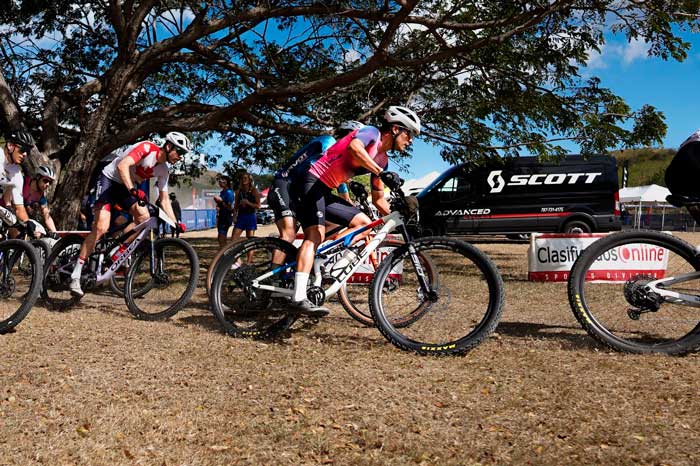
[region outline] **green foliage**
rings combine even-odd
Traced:
[[[659,149],[643,148],[645,149],[628,150],[612,153],[617,161],[620,186],[622,185],[622,168],[625,161],[628,162],[629,169],[628,186],[642,186],[652,184],[657,184],[665,187],[665,181],[664,177],[666,168],[675,154],[675,150],[669,149]]]
[[[676,36],[676,31],[697,27],[698,1],[630,2],[621,4],[613,0],[502,2],[384,1],[303,2],[286,0],[267,2],[216,0],[198,3],[178,0],[126,2],[95,0],[42,2],[34,0],[15,0],[0,12],[0,69],[25,113],[26,124],[38,132],[43,129],[46,148],[77,147],[93,127],[101,127],[98,142],[88,150],[95,157],[153,131],[182,130],[201,134],[201,140],[220,136],[232,153],[210,154],[212,163],[223,157],[230,172],[249,166],[274,167],[314,136],[331,132],[339,122],[349,118],[375,124],[388,104],[408,104],[418,111],[424,122],[424,139],[440,148],[448,163],[533,153],[543,158],[563,155],[560,140],[576,140],[587,154],[658,143],[667,131],[662,113],[647,105],[635,110],[594,78],[583,80],[577,67],[604,44],[603,32],[607,27],[630,39],[645,39],[651,53],[666,59],[685,60],[689,46]]]

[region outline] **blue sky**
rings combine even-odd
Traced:
[[[582,76],[598,76],[601,80],[601,87],[607,87],[620,96],[635,110],[648,103],[664,113],[668,128],[662,147],[671,148],[678,147],[689,135],[700,127],[700,35],[687,33],[680,36],[692,44],[685,62],[667,61],[647,55],[648,47],[642,42],[635,41],[629,44],[623,37],[610,37],[600,54],[592,54],[587,67],[582,69]],[[441,171],[450,166],[440,157],[438,149],[419,141],[415,145],[413,158],[408,163],[410,170],[406,175],[410,178],[416,178],[434,170]],[[577,144],[563,145],[573,153],[578,152]]]

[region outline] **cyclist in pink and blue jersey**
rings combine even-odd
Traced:
[[[287,160],[274,174],[274,178],[268,194],[268,204],[273,210],[280,237],[290,243],[294,241],[297,228],[295,220],[296,214],[296,208],[294,200],[296,193],[289,192],[291,185],[303,184],[303,178],[310,168],[323,154],[329,148],[336,143],[336,139],[329,135],[322,135],[311,140]],[[335,136],[341,138],[353,131],[361,128],[365,125],[357,121],[344,121],[336,131]],[[343,182],[337,189],[340,196],[349,201],[348,188]]]
[[[298,215],[304,230],[304,240],[298,252],[294,293],[291,304],[294,309],[303,314],[319,317],[327,314],[328,310],[312,303],[307,299],[306,290],[316,249],[325,237],[325,221],[353,228],[359,228],[370,223],[370,219],[352,204],[332,194],[332,190],[355,176],[371,173],[372,200],[382,216],[390,213],[390,205],[384,197],[384,185],[394,188],[399,186],[400,179],[396,173],[386,171],[389,151],[404,151],[420,133],[420,121],[416,113],[406,107],[390,106],[384,114],[385,121],[380,129],[370,126],[355,130],[330,147],[322,157],[312,165],[298,188],[301,193]]]

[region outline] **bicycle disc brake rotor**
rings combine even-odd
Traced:
[[[257,288],[252,285],[253,279],[261,274],[253,267],[243,265],[234,271],[231,276],[231,280],[242,288],[249,304],[250,304],[249,308],[256,308],[260,309],[265,308],[269,305],[271,292]],[[234,287],[230,286],[232,293]]]

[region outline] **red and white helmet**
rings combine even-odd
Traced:
[[[406,128],[412,132],[416,136],[420,134],[421,127],[420,120],[416,113],[407,107],[399,106],[390,106],[386,111],[383,118],[389,123],[395,124]]]

